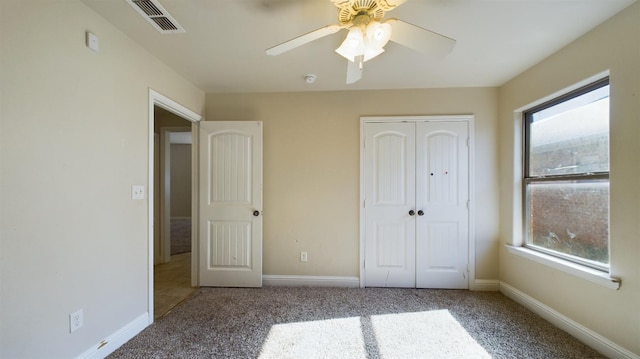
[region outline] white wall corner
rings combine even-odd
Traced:
[[[537,314],[554,325],[563,330],[597,351],[609,358],[621,358],[640,359],[639,356],[586,327],[576,322],[541,302],[508,284],[500,281],[500,290],[503,294]]]
[[[149,317],[149,313],[144,313],[112,334],[77,357],[79,359],[93,359],[104,358],[113,352],[128,341],[134,337],[147,327],[150,323]]]
[[[470,290],[475,291],[499,291],[500,289],[500,281],[498,280],[476,279],[472,284]]]
[[[361,285],[358,277],[330,276],[312,276],[280,275],[263,275],[263,286],[280,286],[313,287],[338,287],[357,288]]]

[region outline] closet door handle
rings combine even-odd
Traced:
[[[253,211],[253,216],[257,217],[258,215],[259,217],[260,213],[258,210],[254,210],[256,211]]]
[[[407,213],[411,216],[414,216],[415,215],[415,211],[414,210],[411,210]]]
[[[421,210],[420,210],[416,213],[420,216],[423,216],[424,214],[425,213]]]

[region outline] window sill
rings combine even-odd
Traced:
[[[607,273],[581,265],[522,247],[506,245],[507,250],[511,253],[537,262],[554,268],[566,273],[579,277],[608,288],[618,290],[621,284],[621,280],[617,278],[613,278]]]

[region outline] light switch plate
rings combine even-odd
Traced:
[[[99,44],[98,37],[94,34],[90,32],[86,32],[86,45],[87,47],[95,52],[99,52]]]
[[[142,200],[145,198],[144,194],[145,190],[145,186],[143,185],[132,185],[132,195],[131,195],[133,200]]]

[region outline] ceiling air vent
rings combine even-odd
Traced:
[[[168,13],[156,0],[127,0],[128,3],[142,16],[156,28],[159,32],[164,34],[171,33],[184,33],[185,31]]]

